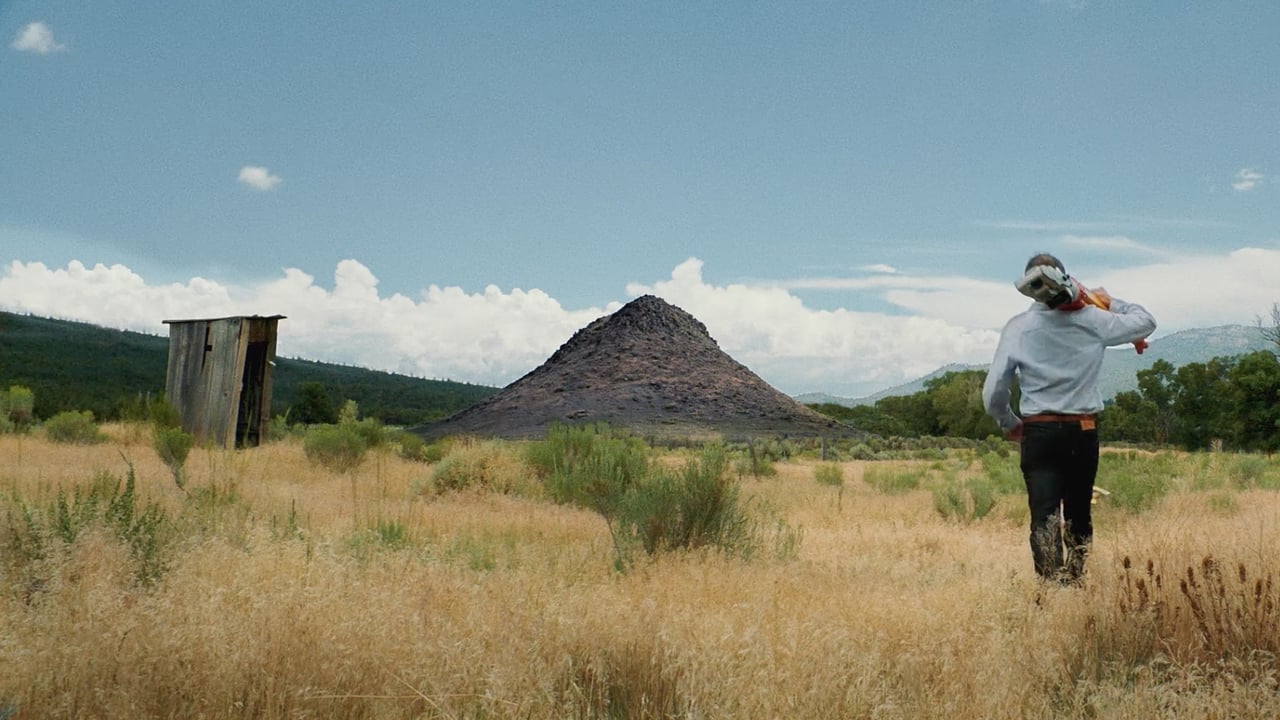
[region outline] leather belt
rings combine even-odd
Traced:
[[[1089,430],[1096,428],[1096,415],[1092,414],[1066,414],[1040,413],[1027,416],[1021,419],[1023,423],[1079,423],[1082,429]]]

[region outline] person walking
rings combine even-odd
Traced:
[[[1097,416],[1104,407],[1098,383],[1105,347],[1133,342],[1144,348],[1144,339],[1156,329],[1156,320],[1142,306],[1109,297],[1103,289],[1090,291],[1068,275],[1061,260],[1044,252],[1030,258],[1016,287],[1036,302],[1005,325],[983,387],[984,410],[998,423],[1007,438],[1021,443],[1020,465],[1027,490],[1030,513],[1030,544],[1035,572],[1042,579],[1067,584],[1080,584],[1093,532],[1091,510],[1093,486],[1098,466]],[[1020,389],[1019,416],[1011,406],[1015,378]]]

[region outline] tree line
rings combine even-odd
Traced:
[[[1137,373],[1138,390],[1120,392],[1108,402],[1099,422],[1100,441],[1173,446],[1188,450],[1223,449],[1272,453],[1280,448],[1280,361],[1274,351],[1264,350],[1237,356],[1216,358],[1204,363],[1189,363],[1176,368],[1164,359]],[[882,398],[873,404],[850,407],[827,403],[810,405],[816,410],[865,431],[887,437],[947,436],[982,440],[1001,432],[982,407],[981,392],[986,373],[981,370],[950,372],[926,382],[924,390],[911,395]],[[1018,394],[1015,387],[1014,405],[1017,409]]]

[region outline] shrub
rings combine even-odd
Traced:
[[[932,491],[934,508],[944,519],[970,522],[984,518],[993,510],[998,502],[994,485],[987,478],[976,478],[963,482],[952,481],[944,483]]]
[[[0,432],[26,432],[34,420],[34,395],[31,390],[23,386],[13,385],[6,391],[0,391]]]
[[[193,435],[184,431],[179,427],[171,427],[156,425],[153,429],[153,448],[161,460],[172,473],[175,483],[180,488],[185,487],[184,466],[195,439]]]
[[[849,458],[855,460],[870,461],[874,461],[891,459],[886,452],[877,450],[865,443],[858,443],[849,450]]]
[[[831,462],[817,464],[814,469],[814,475],[816,482],[822,485],[834,487],[837,489],[837,508],[842,510],[842,501],[844,486],[844,475],[843,468],[840,464]]]
[[[366,418],[358,421],[344,424],[349,427],[364,440],[366,447],[371,449],[383,446],[386,442],[387,434],[382,422],[376,418]]]
[[[920,472],[912,469],[898,469],[875,466],[868,468],[864,474],[864,480],[875,489],[886,494],[899,494],[908,492],[919,488],[922,477]]]
[[[844,483],[844,475],[842,466],[839,463],[829,462],[816,465],[814,469],[814,475],[815,479],[819,484],[834,487],[842,487]]]
[[[1014,494],[1025,490],[1025,483],[1020,466],[1020,457],[988,451],[981,454],[979,460],[984,475],[995,492],[1002,494]]]
[[[723,446],[710,445],[705,448],[697,459],[688,460],[678,471],[661,470],[635,484],[623,497],[619,514],[620,531],[638,540],[648,555],[665,550],[698,548],[712,546],[734,554],[749,556],[757,546],[750,522],[739,501],[738,486],[726,473],[727,462]]]
[[[367,441],[348,423],[347,425],[319,425],[309,428],[304,437],[303,445],[305,455],[311,462],[338,472],[345,472],[353,470],[361,464],[367,449]]]
[[[432,476],[432,486],[436,492],[472,490],[512,493],[528,492],[526,481],[528,469],[520,455],[507,443],[500,441],[469,441],[456,444],[435,467]]]
[[[1170,491],[1173,473],[1170,458],[1164,456],[1144,457],[1134,454],[1130,456],[1107,453],[1100,457],[1098,484],[1104,486],[1111,492],[1109,503],[1135,514],[1145,511],[1151,508]]]
[[[1258,455],[1240,455],[1235,458],[1230,467],[1229,472],[1231,477],[1239,487],[1247,489],[1257,487],[1262,484],[1271,464],[1265,457]]]
[[[548,494],[558,502],[575,504],[598,512],[605,520],[614,539],[617,567],[625,567],[635,546],[649,554],[678,549],[712,547],[747,558],[761,545],[757,523],[749,517],[739,499],[738,484],[726,473],[728,462],[725,448],[717,444],[704,447],[699,456],[675,470],[650,463],[647,447],[637,438],[614,433],[608,426],[556,426],[549,429],[546,440],[532,444],[527,458],[543,478]],[[779,552],[792,551],[799,535],[777,532]]]
[[[528,450],[528,461],[542,478],[548,494],[556,502],[574,504],[594,510],[608,517],[616,511],[624,494],[649,474],[650,465],[648,449],[639,438],[623,434],[616,434],[605,424],[580,426],[555,425],[549,429],[545,440],[533,443]]]
[[[44,424],[46,434],[51,441],[70,444],[95,444],[103,441],[104,437],[97,427],[92,411],[63,411],[48,419]]]

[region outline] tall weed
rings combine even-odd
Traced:
[[[53,554],[71,546],[90,527],[102,527],[108,529],[129,548],[134,564],[134,577],[141,584],[148,585],[158,580],[168,566],[164,545],[171,521],[159,503],[143,501],[137,496],[135,471],[130,463],[128,472],[123,480],[104,472],[98,473],[89,485],[83,488],[78,487],[69,495],[61,488],[49,504],[42,507],[30,504],[15,496],[6,515],[4,531],[10,567],[37,585],[42,581],[37,577],[30,577],[42,561],[53,559]]]

